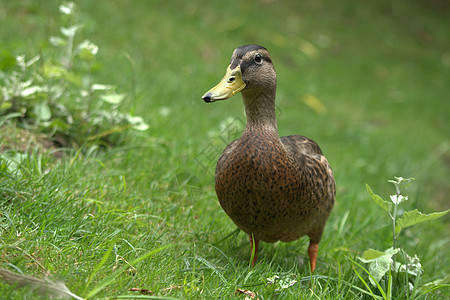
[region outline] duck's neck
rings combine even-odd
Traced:
[[[261,92],[257,94],[247,93],[243,92],[242,95],[246,113],[247,123],[244,133],[255,130],[261,130],[270,132],[278,136],[277,125],[275,114],[275,91],[271,92]]]

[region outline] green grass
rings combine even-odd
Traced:
[[[366,183],[386,199],[395,192],[387,180],[397,176],[417,178],[408,191],[408,209],[416,208],[425,213],[448,209],[450,84],[450,6],[444,1],[261,1],[226,2],[222,1],[77,1],[82,31],[80,39],[88,39],[99,45],[98,64],[93,75],[97,83],[116,85],[127,96],[125,110],[142,116],[151,128],[145,132],[131,132],[125,144],[105,151],[66,149],[43,153],[28,136],[20,148],[28,150],[18,172],[10,172],[0,166],[0,268],[65,283],[72,292],[83,297],[104,298],[142,296],[130,288],[151,290],[149,297],[198,298],[245,298],[235,294],[236,289],[251,290],[261,299],[372,299],[353,269],[352,260],[368,248],[383,250],[391,245],[390,221],[371,200],[365,189]],[[233,50],[238,46],[250,43],[265,45],[271,53],[278,75],[278,125],[281,135],[302,134],[317,140],[332,165],[337,183],[337,201],[320,245],[318,264],[315,274],[308,274],[307,238],[291,243],[262,244],[257,266],[249,267],[250,252],[247,237],[236,228],[219,206],[214,190],[214,165],[222,149],[242,127],[243,107],[239,96],[225,102],[206,105],[200,97],[223,76]],[[58,1],[8,1],[0,0],[0,59],[24,53],[31,56],[48,51],[48,37],[59,33]],[[419,286],[449,276],[449,221],[448,217],[403,230],[398,242],[410,255],[418,254],[424,269]],[[36,299],[36,294],[26,289],[16,289],[0,282],[0,299]],[[450,296],[449,288],[440,288],[418,299],[445,299]],[[10,135],[21,131],[1,128],[0,150],[12,144]],[[394,277],[394,299],[406,299],[403,280]],[[268,279],[276,275],[283,281],[297,280],[293,286],[276,291],[281,285],[268,285]],[[321,110],[304,102],[306,95],[313,95],[326,109]],[[203,154],[212,146],[216,147],[210,159]],[[232,120],[230,129],[221,129],[228,120]],[[364,272],[356,267],[361,277],[368,278]]]

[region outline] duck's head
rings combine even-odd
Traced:
[[[231,60],[224,77],[218,84],[203,95],[202,98],[206,103],[228,99],[240,92],[249,95],[253,93],[259,94],[265,92],[274,94],[276,87],[276,73],[269,54],[266,48],[258,45],[245,45],[234,50]]]

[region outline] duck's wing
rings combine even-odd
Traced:
[[[291,135],[289,136],[284,136],[280,138],[281,142],[285,147],[287,151],[297,159],[305,155],[312,156],[324,156],[320,148],[317,143],[310,139],[304,136],[298,135]]]
[[[297,162],[304,175],[308,175],[302,178],[303,182],[302,185],[318,206],[322,209],[324,209],[326,217],[327,217],[333,206],[335,201],[335,196],[336,190],[335,185],[335,181],[332,170],[329,163],[316,142],[306,137],[298,135],[293,135],[282,137],[280,139],[286,150]],[[321,232],[318,238],[320,239]]]
[[[334,186],[334,179],[332,171],[330,165],[325,157],[322,152],[318,144],[312,140],[304,136],[299,135],[283,136],[280,139],[286,150],[298,162],[301,167],[309,166],[313,168],[316,174],[313,174],[313,176],[329,177],[333,182]],[[326,170],[326,172],[321,172],[322,169]]]
[[[312,140],[304,136],[299,135],[283,136],[280,139],[286,150],[298,162],[301,167],[306,168],[312,173],[311,176],[318,179],[320,178],[329,185],[329,190],[333,195],[334,199],[335,187],[334,177],[329,162],[323,154],[318,144]]]

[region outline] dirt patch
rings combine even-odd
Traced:
[[[58,149],[57,145],[49,138],[45,134],[39,133],[35,133],[31,131],[8,124],[9,125],[2,125],[0,128],[0,153],[8,151],[29,152],[36,149],[43,152],[53,152],[56,156],[60,156],[61,151],[52,151]]]

